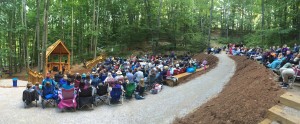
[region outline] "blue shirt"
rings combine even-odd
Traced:
[[[134,82],[134,77],[132,73],[128,72],[127,71],[126,75],[129,82]]]
[[[74,86],[73,85],[63,84],[62,87],[63,88],[67,90],[74,88]]]
[[[61,87],[65,84],[67,84],[67,81],[66,80],[62,78],[60,81],[60,87]]]
[[[46,82],[50,82],[52,84],[50,85],[55,85],[54,81],[50,78],[45,78],[42,83],[42,86],[45,86]]]

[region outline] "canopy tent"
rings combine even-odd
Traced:
[[[70,57],[71,53],[70,52],[65,45],[61,40],[57,40],[57,41],[47,48],[46,53],[46,63],[45,68],[46,72],[53,71],[62,71],[63,67],[65,68],[65,71],[70,70]],[[64,56],[66,56],[69,58],[66,60],[62,61],[62,57]],[[58,55],[58,62],[55,62],[53,61],[55,57],[57,57]],[[49,59],[51,60],[49,63]]]

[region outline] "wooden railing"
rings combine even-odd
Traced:
[[[37,73],[37,72],[32,70],[28,68],[27,71],[28,69],[28,82],[32,82],[30,83],[35,84],[38,83],[36,82],[41,83],[43,79],[44,78],[42,73]]]
[[[101,55],[94,59],[90,61],[86,62],[86,68],[92,68],[93,67],[101,61],[103,61],[105,58],[105,54]]]

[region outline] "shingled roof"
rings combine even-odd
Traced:
[[[61,40],[57,40],[57,41],[47,48],[46,53],[46,58],[52,54],[66,54],[66,55],[70,54],[70,52]]]

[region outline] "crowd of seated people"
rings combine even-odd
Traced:
[[[268,49],[264,50],[263,49],[258,47],[249,49],[245,46],[241,47],[236,47],[236,45],[234,44],[229,44],[227,49],[226,49],[228,54],[235,55],[243,55],[247,56],[247,57],[258,61],[266,67],[272,70],[279,75],[280,75],[280,79],[284,80],[283,81],[280,85],[284,88],[285,88],[289,87],[288,80],[288,78],[294,77],[300,74],[298,74],[300,57],[299,50],[300,46],[296,44],[295,43],[293,48],[289,47],[285,44],[282,47],[278,46],[273,46]]]
[[[197,69],[207,65],[209,63],[205,59],[201,62],[195,59],[193,59],[188,55],[183,56],[181,59],[178,59],[173,51],[170,55],[166,56],[157,55],[155,56],[131,56],[126,59],[119,57],[110,57],[106,58],[103,62],[98,63],[90,72],[80,74],[78,73],[72,74],[68,73],[64,74],[60,72],[54,74],[54,78],[51,78],[49,73],[47,73],[46,77],[41,84],[42,88],[40,92],[42,97],[47,96],[47,99],[53,99],[58,105],[59,108],[64,108],[64,106],[71,107],[75,107],[66,105],[67,104],[75,104],[73,103],[69,103],[73,100],[64,100],[64,91],[74,90],[73,94],[77,101],[77,108],[82,108],[83,104],[92,103],[89,97],[99,94],[105,93],[109,96],[112,96],[116,94],[114,91],[118,87],[122,93],[122,94],[127,91],[130,93],[133,85],[135,86],[133,93],[134,94],[126,94],[128,98],[132,95],[137,99],[145,99],[145,92],[153,90],[155,94],[162,89],[162,85],[167,78],[187,71],[187,68],[192,68]],[[49,86],[49,92],[43,94],[43,91]],[[101,88],[106,87],[106,91],[100,91]],[[87,103],[81,100],[89,99]],[[72,97],[72,95],[68,95],[68,97]]]
[[[213,53],[211,54],[219,54],[222,50],[222,48],[220,47],[210,47],[207,49],[207,53],[209,54]]]

